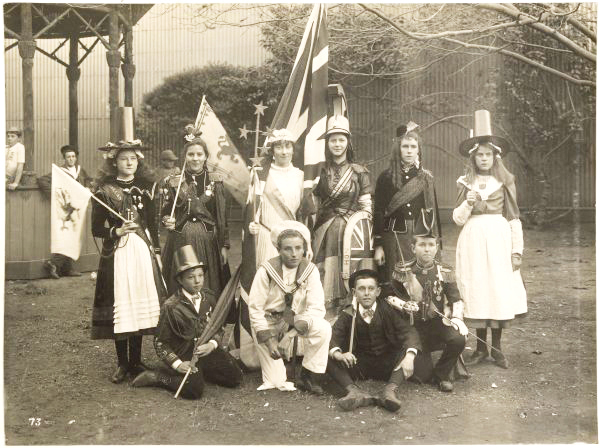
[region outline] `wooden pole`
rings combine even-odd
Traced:
[[[119,39],[119,18],[116,10],[116,6],[112,6],[109,15],[109,49],[107,52],[107,61],[109,68],[109,100],[110,122],[110,141],[114,142],[118,140],[118,131],[119,127],[118,118],[119,92],[119,77],[120,53],[118,49]]]
[[[79,40],[78,31],[74,31],[70,38],[69,61],[69,65],[66,70],[67,77],[69,81],[69,144],[78,147],[78,96],[77,87],[81,72],[78,66],[78,50]]]
[[[131,26],[125,24],[123,33],[124,35],[125,48],[124,55],[124,62],[121,67],[124,79],[124,106],[133,107],[133,79],[135,75],[136,68],[133,62],[133,34]]]
[[[32,31],[32,12],[30,3],[22,3],[20,7],[21,9],[21,37],[18,43],[19,53],[22,59],[22,75],[23,123],[23,141],[26,151],[26,157],[24,169],[30,171],[34,171],[34,113],[33,90],[32,74],[33,68],[33,59],[35,54],[36,46]]]

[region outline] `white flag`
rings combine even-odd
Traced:
[[[250,182],[250,174],[245,162],[229,137],[225,129],[214,112],[205,99],[203,99],[198,116],[203,117],[201,123],[196,123],[196,128],[202,131],[202,139],[206,142],[209,153],[208,165],[211,172],[215,172],[221,175],[225,186],[239,204],[245,205],[248,194],[248,189]]]
[[[76,260],[80,255],[87,208],[91,195],[90,191],[74,179],[62,169],[56,165],[52,164],[51,211],[51,252],[62,254]]]

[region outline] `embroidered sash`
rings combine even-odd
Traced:
[[[385,212],[385,217],[389,217],[393,213],[400,207],[415,198],[421,193],[425,193],[425,208],[432,208],[434,203],[433,192],[433,186],[431,180],[425,172],[421,171],[419,174],[411,179],[396,192],[390,201]]]
[[[346,170],[338,182],[331,191],[329,195],[323,202],[320,207],[325,207],[331,204],[332,201],[336,199],[347,186],[350,182],[352,177],[353,171],[351,167],[352,166],[348,166]]]

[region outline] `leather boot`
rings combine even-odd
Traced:
[[[382,407],[391,412],[395,412],[400,409],[401,405],[400,400],[396,397],[396,392],[398,388],[398,385],[394,383],[387,383],[381,395],[378,400],[378,404]]]
[[[57,267],[51,260],[47,260],[44,264],[44,266],[48,273],[50,277],[51,278],[56,279],[60,279],[60,276],[59,276]]]
[[[338,404],[343,411],[350,411],[359,407],[363,407],[372,405],[375,399],[369,394],[363,391],[357,386],[355,384],[351,384],[346,388],[347,392],[345,396],[338,400]]]
[[[113,374],[111,378],[111,381],[116,384],[119,384],[123,382],[126,378],[128,371],[128,370],[127,366],[119,364],[116,370]]]
[[[134,387],[162,387],[171,390],[175,389],[176,390],[182,378],[170,376],[161,372],[150,370],[144,370],[134,378],[131,384]],[[179,379],[179,382],[176,380]]]
[[[320,379],[319,377],[323,374],[317,374],[306,369],[307,368],[302,367],[300,378],[296,385],[298,388],[305,391],[318,396],[324,395],[324,392],[320,384]]]

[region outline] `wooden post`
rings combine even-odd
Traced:
[[[78,98],[77,87],[81,72],[78,66],[78,33],[76,30],[70,37],[69,65],[66,69],[67,77],[69,81],[69,144],[78,147]]]
[[[122,71],[124,78],[124,106],[129,107],[133,107],[133,79],[135,75],[136,68],[133,62],[133,34],[131,26],[127,25],[124,25],[124,61],[125,61],[122,65]]]
[[[110,6],[111,10],[109,14],[109,49],[107,52],[107,61],[109,68],[109,100],[110,122],[110,141],[115,142],[118,138],[118,120],[119,90],[119,77],[120,53],[118,49],[119,39],[119,20],[115,6]]]
[[[30,171],[34,171],[34,111],[32,74],[33,68],[33,59],[35,54],[36,46],[32,31],[32,17],[31,4],[22,2],[21,7],[21,38],[18,43],[19,53],[22,59],[22,88],[23,110],[23,141],[26,151],[26,157],[24,169]]]

